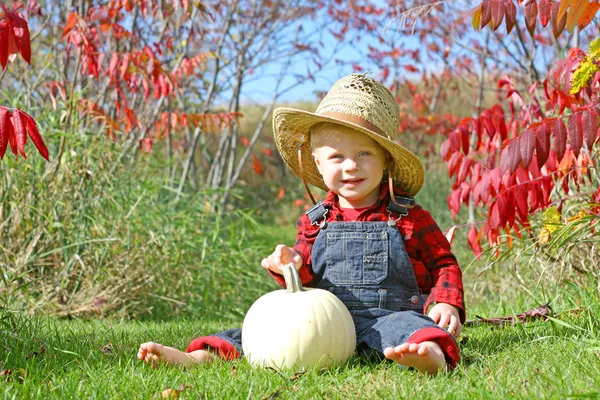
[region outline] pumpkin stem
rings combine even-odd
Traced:
[[[294,293],[304,291],[304,289],[301,280],[293,262],[285,265],[281,268],[285,280],[287,291],[290,293]]]

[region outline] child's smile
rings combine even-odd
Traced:
[[[369,206],[375,203],[378,197],[380,184],[385,166],[385,150],[370,137],[347,127],[338,126],[331,130],[314,133],[318,136],[313,154],[317,166],[327,187],[338,195],[341,207],[350,208],[360,208]]]

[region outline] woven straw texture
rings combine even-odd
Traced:
[[[351,74],[335,82],[314,113],[285,107],[275,108],[273,118],[274,138],[283,160],[294,174],[301,177],[297,154],[302,144],[302,165],[304,178],[307,182],[324,190],[328,190],[314,162],[309,145],[309,131],[317,123],[328,122],[352,128],[371,137],[390,153],[393,159],[389,171],[394,181],[394,185],[414,196],[418,193],[424,182],[424,170],[421,161],[411,152],[399,144],[391,140],[397,133],[399,126],[399,107],[390,91],[379,82],[363,74]]]

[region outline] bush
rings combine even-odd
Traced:
[[[32,153],[29,159],[5,157],[0,164],[0,265],[5,284],[0,284],[0,300],[6,308],[63,316],[139,316],[160,308],[162,317],[183,313],[220,312],[225,317],[239,315],[255,297],[258,290],[264,290],[271,282],[265,279],[264,287],[254,281],[262,272],[258,263],[271,244],[248,249],[244,247],[246,237],[261,234],[261,228],[251,212],[242,209],[221,214],[213,212],[210,201],[215,193],[206,190],[184,195],[178,202],[174,202],[175,194],[168,184],[168,161],[161,158],[161,150],[147,156],[125,151],[126,146],[107,140],[91,130],[69,137],[61,157],[48,164]],[[43,130],[51,155],[56,155],[60,140],[65,134],[49,126]],[[220,302],[223,296],[234,296],[227,309]],[[54,115],[50,114],[39,119],[52,125]],[[239,289],[246,285],[257,290],[247,290],[242,297]]]

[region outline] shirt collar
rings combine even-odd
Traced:
[[[339,204],[338,195],[332,191],[329,191],[326,195],[323,201],[323,206],[330,208],[339,208]],[[369,208],[374,208],[380,206],[381,202],[389,198],[389,186],[387,182],[380,185],[380,191],[377,202]],[[408,196],[408,193],[394,186],[394,194],[400,196]]]

